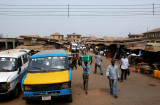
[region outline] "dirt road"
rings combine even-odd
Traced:
[[[114,98],[109,92],[109,84],[108,80],[105,75],[105,72],[107,67],[110,63],[110,59],[104,58],[103,56],[102,70],[103,68],[104,75],[100,75],[99,68],[97,74],[94,74],[94,65],[95,61],[93,56],[93,61],[92,65],[90,69],[89,86],[89,91],[87,95],[85,93],[83,89],[82,80],[82,67],[78,67],[78,70],[72,70],[73,76],[73,102],[71,103],[64,102],[63,99],[58,99],[53,101],[41,102],[34,101],[31,105],[80,105],[160,105],[160,80],[150,76],[142,74],[138,74],[137,72],[131,72],[130,76],[125,80],[122,82],[118,82],[118,93],[119,97],[118,98]],[[6,97],[0,99],[0,105],[27,105],[27,103],[23,100],[22,99],[22,93],[19,98],[15,99],[10,98]],[[94,54],[92,53],[87,53],[89,54],[94,56]],[[118,61],[116,64],[119,66]]]

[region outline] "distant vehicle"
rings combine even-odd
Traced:
[[[15,50],[19,50],[21,52],[25,52],[30,56],[32,56],[34,52],[33,50],[29,49],[12,49]]]
[[[86,49],[86,46],[85,45],[81,45],[80,48],[80,50]]]
[[[6,50],[1,52],[0,53],[0,95],[4,95],[9,94],[14,95],[12,96],[17,97],[19,96],[19,92],[21,92],[21,82],[22,78],[25,74],[28,66],[28,56],[26,52],[22,52],[18,50]]]
[[[68,57],[64,49],[55,49],[53,50],[46,50],[39,52],[32,56],[30,58],[28,70],[28,73],[24,76],[22,81],[23,95],[23,99],[27,100],[26,101],[26,102],[30,102],[30,100],[34,100],[38,99],[43,100],[51,100],[55,97],[66,97],[70,103],[72,100],[72,75]]]
[[[73,52],[79,52],[79,48],[78,44],[74,43],[73,45],[72,43],[71,50]]]

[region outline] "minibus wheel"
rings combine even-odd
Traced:
[[[72,95],[68,96],[67,100],[68,102],[72,102]]]

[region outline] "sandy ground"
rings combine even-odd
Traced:
[[[35,101],[30,104],[33,105],[160,105],[160,79],[155,78],[151,76],[144,74],[139,74],[136,72],[131,72],[130,76],[125,80],[122,82],[118,82],[118,98],[114,98],[113,95],[110,95],[109,90],[109,82],[106,76],[105,77],[107,67],[110,63],[110,59],[108,59],[104,57],[103,58],[102,68],[104,75],[100,75],[99,68],[97,74],[94,74],[94,67],[95,61],[93,56],[93,61],[92,65],[90,69],[89,86],[89,91],[87,95],[85,93],[83,89],[82,80],[82,67],[78,67],[78,70],[72,70],[73,76],[72,74],[73,80],[73,101],[71,104],[63,100],[65,99],[56,99],[52,101],[44,101],[46,102],[39,101]],[[14,99],[10,97],[1,97],[0,100],[0,105],[27,105],[27,103],[22,98],[22,93],[19,98],[15,99]],[[94,54],[89,52],[88,54],[95,56]],[[117,63],[115,64],[119,66],[119,62],[115,62]]]

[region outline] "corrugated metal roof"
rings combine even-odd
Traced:
[[[19,46],[17,46],[16,49],[33,49],[35,51],[40,51],[44,49],[44,45],[29,46],[21,45]]]
[[[41,36],[37,35],[22,35],[19,37],[23,37],[26,38],[24,37],[28,38],[26,37],[31,38],[39,38]]]
[[[52,37],[50,36],[45,36],[43,37],[42,38],[50,39]]]
[[[145,46],[137,46],[135,47],[130,47],[125,49],[128,49],[135,50],[139,49],[144,50],[145,48]]]
[[[82,36],[80,34],[72,33],[73,34],[69,34],[66,36]]]
[[[20,40],[21,39],[25,39],[22,37],[17,37],[15,38]]]
[[[130,34],[127,36],[143,36],[145,34]]]
[[[91,36],[89,40],[97,40],[98,38],[94,36]]]
[[[63,35],[57,32],[53,34],[50,35],[53,36],[63,36]]]
[[[160,28],[156,28],[158,29],[154,29],[144,33],[144,34],[149,33],[156,32],[160,32]]]

